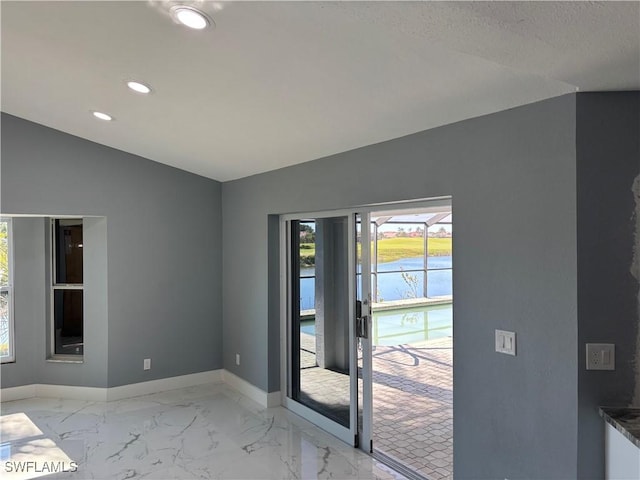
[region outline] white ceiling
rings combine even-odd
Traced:
[[[170,1],[114,2],[13,2],[1,1],[2,32],[2,111],[76,135],[215,179],[225,181],[287,166],[465,119],[579,90],[620,90],[640,88],[640,2],[196,2],[215,20],[216,28],[197,32],[173,23],[167,13]],[[129,92],[123,82],[131,77],[150,83],[155,91],[148,97]],[[108,111],[117,120],[109,123],[92,119],[90,110]]]

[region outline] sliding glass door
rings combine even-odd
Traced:
[[[285,406],[351,445],[359,447],[411,478],[449,478],[452,473],[452,376],[453,372],[452,219],[450,198],[434,201],[349,211],[286,216],[282,221],[283,287],[287,294],[282,304],[286,317],[286,391]]]
[[[357,444],[357,368],[355,334],[356,293],[355,276],[355,227],[353,214],[333,216],[314,216],[295,218],[286,222],[288,277],[288,320],[287,324],[288,342],[288,376],[286,406],[353,446]]]

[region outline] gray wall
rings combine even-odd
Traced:
[[[2,388],[35,383],[77,385],[97,387],[107,385],[107,316],[106,223],[106,218],[85,218],[84,223],[84,292],[85,328],[84,343],[88,353],[84,358],[83,364],[69,364],[46,361],[50,346],[50,339],[46,328],[49,309],[50,265],[48,220],[41,217],[15,217],[11,220],[13,225],[14,263],[14,302],[16,362],[2,365]]]
[[[575,96],[570,95],[454,124],[288,168],[223,184],[224,367],[263,389],[274,392],[280,388],[278,375],[279,349],[273,347],[278,325],[274,276],[267,268],[274,265],[274,221],[270,214],[331,209],[370,203],[452,195],[455,224],[454,251],[454,393],[455,478],[575,478],[577,474],[577,340]],[[494,331],[497,327],[518,332],[518,356],[512,357],[494,353]],[[235,366],[235,352],[242,354],[242,365]]]
[[[41,217],[14,217],[12,221],[13,227],[14,261],[14,302],[16,362],[2,365],[2,388],[34,383],[61,384],[91,386],[104,386],[107,382],[107,314],[106,301],[107,297],[106,242],[106,218],[85,218],[84,223],[84,290],[85,328],[84,343],[88,353],[84,358],[83,365],[46,362],[50,342],[46,326],[49,307],[50,270],[48,220]]]
[[[102,332],[101,345],[88,345],[83,365],[49,365],[44,360],[43,349],[32,329],[44,329],[44,314],[38,305],[16,306],[17,334],[28,326],[22,324],[22,318],[36,318],[37,325],[28,327],[30,333],[19,335],[16,365],[2,365],[3,386],[40,382],[96,386],[113,386],[215,369],[222,367],[221,272],[221,191],[220,183],[53,130],[3,113],[2,117],[1,212],[7,214],[67,215],[106,217],[106,223],[93,225],[98,237],[106,229],[107,290],[102,298],[108,312],[108,327]],[[16,245],[16,252],[30,248],[39,250],[37,225],[25,222],[30,245]],[[30,257],[28,267],[37,275],[39,259]],[[143,358],[152,358],[152,370],[143,371]],[[108,346],[108,362],[100,349]],[[99,262],[105,259],[103,251],[94,261]],[[42,369],[52,373],[37,374]],[[20,284],[16,275],[16,291]]]
[[[634,389],[634,358],[640,350],[640,345],[636,344],[638,326],[640,322],[638,307],[638,282],[631,276],[634,224],[634,198],[631,190],[634,179],[640,172],[640,92],[635,92],[579,94],[577,98],[577,187],[578,209],[577,213],[578,249],[578,321],[579,451],[578,464],[580,478],[602,478],[604,474],[603,442],[604,434],[603,423],[598,414],[598,405],[626,406],[631,403]],[[616,371],[586,371],[585,346],[587,342],[616,344]]]

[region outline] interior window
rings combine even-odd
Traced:
[[[83,356],[83,228],[82,219],[52,219],[52,226],[52,315],[52,350],[54,355],[64,355]]]

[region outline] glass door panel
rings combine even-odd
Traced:
[[[373,456],[409,478],[425,478],[442,480],[453,478],[453,355],[452,250],[453,236],[451,206],[449,202],[439,202],[411,208],[377,210],[370,213],[375,230],[371,261],[374,278],[371,346],[372,352],[371,367],[373,407],[371,432]]]
[[[288,397],[293,401],[291,405],[293,410],[351,444],[355,444],[357,393],[355,389],[356,379],[355,344],[353,340],[354,322],[355,292],[353,279],[355,273],[353,219],[349,216],[294,219],[289,222],[289,234],[290,322],[289,327],[290,349],[290,383]]]

